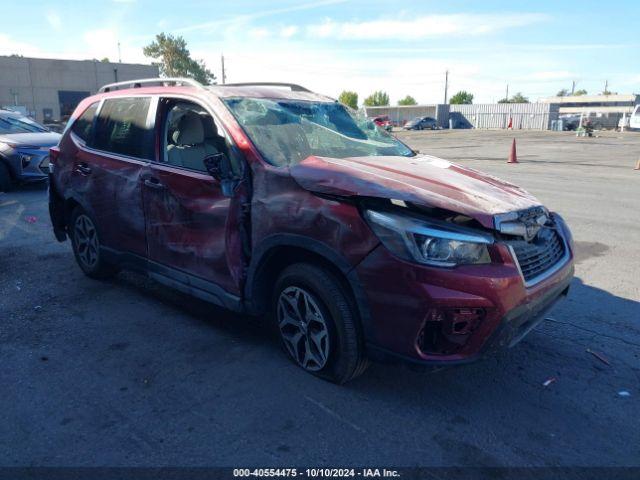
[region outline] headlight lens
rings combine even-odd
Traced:
[[[404,259],[434,266],[449,267],[466,264],[484,264],[492,262],[486,245],[493,243],[493,236],[486,234],[480,233],[445,222],[428,221],[406,215],[370,210],[365,210],[365,216],[373,230],[383,243],[391,252]]]
[[[33,158],[33,155],[28,154],[19,152],[19,157],[21,161],[22,167],[23,168],[24,168],[28,166]]]

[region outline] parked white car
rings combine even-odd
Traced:
[[[634,110],[630,118],[629,123],[629,127],[632,129],[639,129],[640,131],[640,104],[636,105]]]

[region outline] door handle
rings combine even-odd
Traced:
[[[160,181],[154,178],[148,178],[144,180],[144,185],[150,188],[156,189],[157,190],[161,190],[165,188],[165,186],[159,182]]]
[[[76,168],[76,171],[82,174],[87,175],[91,174],[92,170],[85,162],[78,164]]]

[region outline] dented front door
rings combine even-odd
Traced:
[[[206,173],[163,164],[154,163],[149,168],[143,179],[143,195],[145,208],[148,256],[149,260],[213,283],[234,295],[239,295],[238,283],[232,274],[227,257],[227,252],[236,250],[227,246],[227,227],[231,198],[223,196],[219,183]]]

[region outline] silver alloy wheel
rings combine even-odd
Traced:
[[[325,366],[329,357],[330,347],[329,332],[325,318],[311,294],[299,287],[292,286],[283,290],[279,297],[277,307],[277,319],[282,338],[287,349],[294,359],[305,369],[311,371],[319,371]]]
[[[90,218],[86,214],[81,214],[76,219],[74,227],[74,238],[78,257],[85,267],[92,269],[98,262],[99,243],[96,229]]]

